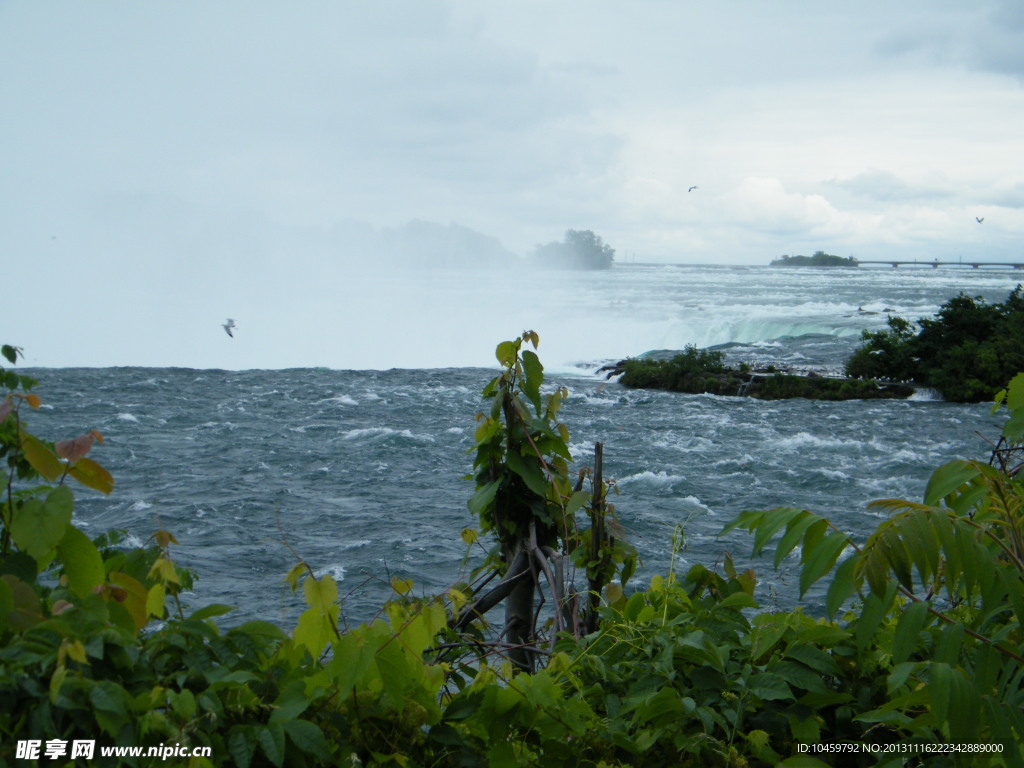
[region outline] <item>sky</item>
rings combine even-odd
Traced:
[[[5,298],[4,342],[18,344],[32,365],[188,365],[198,367],[381,367],[426,364],[414,354],[375,355],[376,337],[342,360],[298,344],[296,323],[312,329],[340,294],[368,319],[365,328],[398,328],[392,287],[398,268],[381,250],[384,232],[400,238],[410,222],[428,222],[490,237],[515,259],[571,229],[593,229],[624,261],[762,265],[781,255],[826,252],[863,259],[1024,259],[1024,6],[1016,0],[867,0],[861,3],[661,0],[482,3],[469,0],[348,1],[110,0],[103,2],[0,0],[0,258]],[[262,350],[227,358],[199,338],[234,314],[242,331],[258,322],[267,330]],[[348,288],[334,286],[341,265],[352,274]]]

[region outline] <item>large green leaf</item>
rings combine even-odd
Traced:
[[[477,488],[468,501],[468,506],[471,513],[478,517],[486,508],[490,506],[501,484],[501,480],[496,480]]]
[[[794,548],[810,527],[816,524],[827,527],[827,523],[821,517],[805,510],[789,521],[784,534],[776,548],[774,563],[775,568],[779,567],[782,561]]]
[[[805,594],[808,588],[832,569],[839,556],[849,543],[849,537],[839,532],[833,532],[817,542],[813,549],[804,548],[803,553],[803,559],[804,563],[800,574],[800,593],[801,597]]]
[[[498,344],[496,348],[495,355],[498,362],[505,366],[509,366],[515,361],[518,349],[516,343],[509,341],[505,341]]]
[[[1007,407],[1012,411],[1024,408],[1024,372],[1017,374],[1010,382],[1007,388],[997,395],[997,401],[1005,399]]]
[[[765,672],[752,675],[748,685],[748,690],[762,700],[769,700],[792,699],[793,695],[789,685],[783,677],[772,673]]]
[[[979,470],[971,463],[961,460],[955,460],[943,465],[934,471],[926,487],[924,498],[924,503],[931,506],[937,506],[945,499],[979,475]]]
[[[231,727],[228,736],[228,749],[238,768],[249,768],[257,745],[257,740],[254,726],[237,724]]]
[[[540,388],[544,378],[543,373],[543,367],[536,353],[526,350],[522,354],[524,377],[521,383],[522,390],[534,407],[537,414],[541,415],[542,407],[540,393]]]
[[[1024,407],[1021,407],[1013,412],[1003,427],[1002,434],[1006,439],[1015,443],[1024,441]]]
[[[856,572],[859,561],[859,555],[855,554],[842,561],[836,569],[826,594],[826,610],[829,616],[835,616],[847,599],[851,597],[857,588]]]
[[[362,627],[354,632],[345,633],[334,644],[334,656],[328,667],[333,677],[333,682],[338,690],[347,694],[361,683],[375,661],[375,655],[377,648],[372,639],[367,637],[367,628]]]
[[[256,738],[264,754],[271,763],[279,768],[284,764],[285,756],[285,732],[280,724],[272,723],[266,726],[260,726],[256,732]]]
[[[521,477],[529,489],[540,496],[545,496],[547,492],[547,483],[538,458],[534,456],[523,456],[511,450],[506,457],[507,464],[510,470]]]
[[[70,590],[81,597],[89,594],[96,585],[103,583],[105,576],[105,570],[101,555],[91,540],[75,526],[69,525],[57,546],[57,552],[64,567],[64,571]]]
[[[304,720],[286,720],[282,725],[287,737],[300,749],[320,760],[326,761],[330,759],[330,748],[320,729],[314,723]]]
[[[915,511],[903,515],[898,522],[898,528],[922,583],[927,583],[938,570],[940,566],[940,546],[938,536],[931,522],[933,512]],[[946,514],[939,512],[933,514]]]
[[[931,711],[936,723],[940,728],[948,722],[950,710],[951,682],[953,671],[949,664],[941,663],[933,663],[928,666],[929,674],[929,682],[927,689]]]
[[[898,664],[907,660],[916,647],[919,641],[919,635],[929,615],[929,607],[928,603],[921,601],[912,603],[903,610],[897,622],[892,645],[892,656],[893,662]]]
[[[886,581],[884,590],[876,591],[872,590],[864,599],[859,617],[854,628],[854,639],[857,647],[863,651],[874,641],[876,632],[889,611],[896,593],[896,584],[891,581]]]
[[[10,530],[13,539],[19,548],[33,557],[42,569],[49,564],[55,554],[57,545],[64,536],[71,520],[73,507],[73,496],[68,488],[61,486],[51,491],[45,499],[33,498],[27,501],[15,514]]]
[[[961,623],[954,623],[942,626],[942,630],[931,656],[934,661],[954,665],[958,664],[965,634],[965,626]]]

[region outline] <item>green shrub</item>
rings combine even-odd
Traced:
[[[945,303],[935,318],[919,319],[917,332],[904,318],[889,318],[889,331],[863,332],[864,344],[853,353],[846,366],[847,376],[913,381],[937,389],[947,401],[978,402],[987,400],[1017,372],[1024,369],[1024,296],[1019,284],[1005,302],[992,304],[961,294]]]
[[[620,381],[624,386],[657,388],[690,393],[717,392],[734,393],[739,382],[728,375],[729,383],[724,383],[718,378],[712,377],[707,374],[728,374],[724,353],[718,350],[700,349],[688,344],[684,351],[667,360],[643,359],[628,359],[623,364],[623,374]]]

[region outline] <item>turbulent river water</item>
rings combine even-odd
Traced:
[[[466,550],[458,533],[473,522],[467,510],[474,415],[482,406],[480,391],[497,367],[399,368],[384,370],[307,369],[230,371],[175,368],[32,368],[45,407],[29,416],[32,431],[54,441],[96,427],[107,439],[92,455],[114,473],[118,486],[109,498],[84,490],[77,494],[75,519],[90,535],[120,527],[139,543],[158,527],[172,531],[180,543],[175,555],[198,573],[192,604],[219,602],[238,606],[232,620],[257,617],[289,622],[298,603],[282,581],[298,554],[315,569],[339,578],[348,621],[367,620],[387,596],[389,575],[414,579],[417,592],[441,591],[453,581]],[[924,391],[908,401],[765,402],[737,397],[692,396],[626,389],[595,372],[608,359],[694,345],[720,347],[733,360],[835,370],[857,345],[861,330],[882,328],[889,313],[913,319],[933,315],[944,301],[960,292],[1003,301],[1020,276],[1010,271],[921,269],[793,269],[626,264],[607,272],[573,276],[556,319],[539,310],[537,329],[550,385],[566,385],[572,394],[560,415],[571,431],[573,456],[586,463],[596,440],[605,444],[605,474],[616,480],[618,517],[643,558],[638,583],[668,569],[673,529],[683,522],[687,538],[682,563],[715,564],[728,549],[740,561],[750,556],[750,538],[741,532],[719,537],[723,525],[742,510],[798,505],[825,514],[844,529],[863,536],[879,522],[878,513],[865,509],[869,500],[891,497],[919,499],[932,469],[951,458],[986,456],[985,438],[997,434],[999,422],[987,405],[946,404]],[[768,601],[791,601],[798,567],[792,560],[776,573],[768,560],[755,563]],[[488,348],[523,331],[518,324],[488,342]],[[467,330],[466,343],[481,343]]]

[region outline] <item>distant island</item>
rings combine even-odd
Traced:
[[[853,257],[842,257],[826,253],[822,251],[816,251],[812,256],[796,255],[797,256],[784,255],[772,261],[769,266],[798,267],[858,267],[858,261]]]
[[[614,259],[615,250],[603,242],[600,236],[589,230],[578,230],[568,229],[562,242],[553,242],[536,246],[531,257],[532,261],[541,266],[560,269],[574,269],[591,270],[610,269]]]

